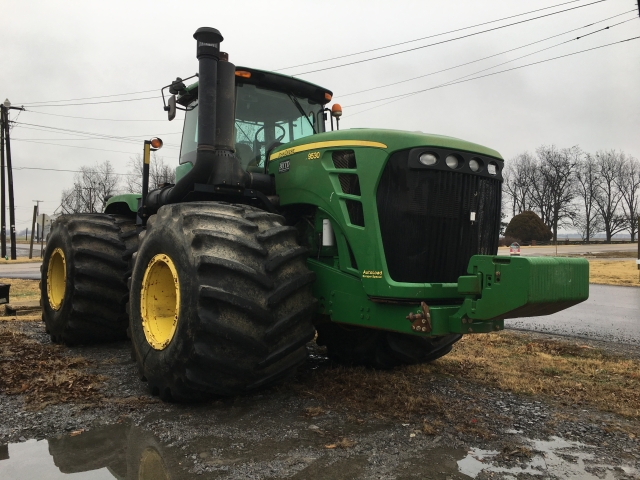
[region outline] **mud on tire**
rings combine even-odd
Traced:
[[[409,365],[430,362],[445,355],[451,351],[453,344],[460,339],[463,335],[449,335],[431,338],[359,327],[328,322],[317,325],[318,336],[316,340],[317,345],[326,346],[329,356],[335,361],[348,365],[359,365],[382,369],[387,369],[403,365]]]
[[[63,342],[69,345],[111,341],[125,338],[128,319],[125,309],[128,297],[126,282],[129,259],[137,246],[137,238],[134,221],[126,217],[104,214],[75,214],[60,216],[52,225],[41,269],[42,279],[40,283],[43,320],[53,342]],[[52,294],[52,285],[56,285],[56,292]],[[56,272],[59,276],[57,280],[52,279]],[[49,265],[52,261],[58,265]]]
[[[316,276],[306,266],[307,249],[297,245],[295,228],[284,226],[284,218],[252,207],[210,202],[194,202],[163,206],[148,222],[146,232],[142,233],[131,281],[131,333],[135,356],[142,377],[148,381],[151,391],[166,400],[189,400],[214,395],[229,396],[271,385],[291,375],[307,357],[306,343],[314,337],[313,316],[317,304],[309,289]],[[178,280],[177,322],[174,333],[167,336],[169,344],[152,347],[143,327],[141,308],[144,276],[154,258],[161,254],[168,256],[175,267]]]

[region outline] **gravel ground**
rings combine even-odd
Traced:
[[[425,428],[423,418],[398,419],[383,412],[368,415],[348,408],[329,408],[311,395],[301,395],[294,383],[247,396],[190,405],[162,403],[147,392],[145,383],[140,382],[126,342],[104,346],[61,349],[61,355],[86,359],[85,372],[100,380],[99,394],[55,404],[29,402],[24,395],[0,393],[0,478],[28,478],[29,469],[10,461],[23,455],[43,455],[45,442],[58,470],[67,473],[104,469],[116,478],[306,478],[479,478],[640,478],[640,422],[586,408],[578,404],[564,404],[516,395],[446,376],[425,379],[431,392],[462,411],[451,410],[449,418],[441,417]],[[40,322],[0,322],[1,326],[26,335],[44,347],[50,343]],[[628,357],[640,358],[640,347],[591,341],[594,346]],[[315,344],[310,344],[311,359],[300,379],[314,370],[332,368]],[[471,420],[462,426],[450,419],[462,414]],[[3,460],[2,445],[8,444],[8,460]],[[538,337],[559,338],[548,335],[534,334]],[[163,469],[168,477],[156,473]]]

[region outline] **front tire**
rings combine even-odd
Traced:
[[[42,279],[40,283],[43,320],[54,343],[64,342],[69,345],[104,342],[126,338],[127,316],[125,306],[129,296],[126,282],[128,262],[137,242],[134,222],[126,217],[103,214],[73,214],[58,217],[52,226],[41,269]]]
[[[437,337],[423,337],[415,335],[379,330],[329,322],[317,325],[318,336],[316,344],[327,347],[329,357],[336,362],[348,365],[358,365],[381,369],[389,369],[399,366],[426,363],[433,361],[449,353],[452,349],[453,344],[463,336],[455,334]]]
[[[164,206],[149,220],[136,256],[131,283],[131,334],[134,352],[141,376],[147,380],[152,393],[166,400],[188,400],[214,395],[229,396],[271,385],[291,375],[307,357],[306,343],[314,337],[313,316],[317,304],[309,288],[316,276],[306,266],[307,249],[297,245],[295,228],[283,226],[284,218],[251,207],[210,202],[195,202]]]

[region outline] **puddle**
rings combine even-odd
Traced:
[[[177,480],[191,478],[265,478],[326,479],[386,477],[403,478],[472,479],[482,474],[501,479],[532,478],[585,479],[614,479],[624,475],[635,478],[640,477],[640,471],[630,466],[598,463],[593,447],[555,437],[547,441],[517,438],[532,451],[531,457],[506,464],[499,452],[479,449],[452,449],[436,445],[430,449],[414,448],[400,459],[397,452],[383,450],[371,437],[362,442],[371,442],[371,447],[357,450],[326,450],[324,438],[314,443],[302,434],[278,439],[264,438],[251,441],[246,437],[226,436],[196,439],[186,447],[167,445],[140,428],[123,423],[84,432],[77,432],[39,441],[35,440],[0,446],[0,479],[35,479],[39,480],[62,479]]]
[[[570,441],[557,437],[552,437],[550,441],[524,439],[523,443],[528,444],[533,454],[530,458],[520,462],[518,466],[510,467],[505,467],[498,465],[498,452],[472,448],[465,457],[457,462],[460,472],[472,478],[477,477],[481,472],[502,473],[504,478],[518,478],[518,475],[525,474],[547,478],[551,475],[561,479],[592,480],[613,480],[619,477],[614,472],[640,478],[640,471],[629,465],[616,465],[599,462],[594,454],[590,452],[593,447],[577,442]]]

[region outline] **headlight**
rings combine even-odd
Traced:
[[[473,172],[477,172],[480,170],[481,166],[481,161],[480,161],[477,159],[471,159],[469,162],[469,167]]]
[[[494,162],[490,162],[488,165],[487,170],[488,168],[488,173],[491,175],[496,175],[498,170],[498,167],[496,163]]]
[[[426,166],[431,166],[436,164],[438,160],[436,156],[430,153],[425,153],[421,155],[420,155],[419,159],[420,163]]]
[[[460,163],[460,160],[454,155],[450,155],[446,157],[445,161],[447,166],[452,169],[457,169]]]

